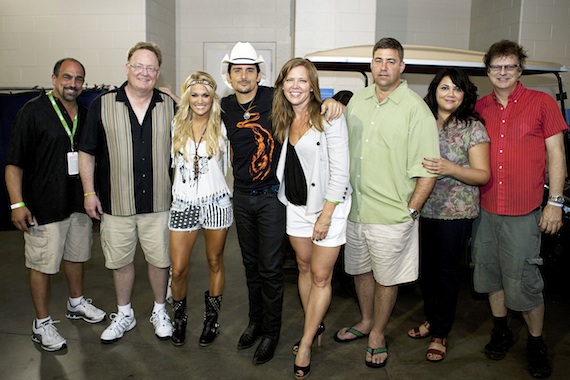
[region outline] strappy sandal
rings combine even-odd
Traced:
[[[426,359],[431,362],[439,362],[443,360],[445,358],[447,350],[448,342],[447,338],[436,338],[432,337],[429,344],[434,343],[440,344],[443,346],[443,350],[438,349],[434,348],[428,348],[426,356]]]
[[[425,321],[423,324],[408,331],[408,335],[410,338],[417,339],[423,339],[431,335],[430,330],[431,326],[429,322]],[[422,334],[421,329],[422,325],[426,331],[427,329],[427,333]]]

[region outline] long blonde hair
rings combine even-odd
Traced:
[[[284,95],[283,86],[284,80],[292,69],[299,66],[305,67],[308,73],[310,86],[312,91],[308,106],[310,122],[318,131],[323,132],[321,109],[320,111],[322,101],[320,93],[317,71],[313,63],[306,59],[302,58],[293,58],[286,63],[282,68],[275,83],[274,95],[271,115],[274,135],[279,142],[283,142],[294,116],[294,112],[291,104]]]
[[[216,93],[217,85],[212,76],[205,72],[201,71],[196,71],[187,78],[182,86],[182,94],[178,109],[174,117],[173,152],[183,151],[184,158],[187,159],[187,153],[185,148],[188,140],[193,138],[192,128],[194,121],[194,114],[189,105],[190,98],[191,94],[190,87],[196,84],[203,84],[212,99],[212,106],[210,110],[205,132],[204,137],[206,144],[206,148],[208,156],[213,156],[221,149],[219,145],[219,139],[222,135],[221,128],[221,109],[219,97]]]

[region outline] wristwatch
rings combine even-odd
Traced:
[[[409,213],[412,218],[412,219],[417,220],[419,217],[419,211],[411,208],[408,208]]]
[[[555,196],[549,196],[549,201],[551,201],[555,203],[563,204],[565,203],[565,199],[563,195],[557,195]]]

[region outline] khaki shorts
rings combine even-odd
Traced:
[[[105,257],[105,266],[109,269],[119,269],[133,262],[138,242],[139,242],[148,263],[158,268],[166,268],[170,266],[169,248],[168,211],[140,214],[129,216],[116,216],[104,213],[101,218],[100,232],[102,249]]]
[[[306,215],[306,206],[299,206],[289,203],[286,207],[286,231],[289,236],[311,238],[313,233],[314,227],[320,213]],[[313,241],[313,244],[324,247],[337,247],[346,243],[346,232],[347,218],[351,205],[350,197],[346,202],[340,203],[336,206],[331,219],[331,224],[327,235],[325,239],[317,241]]]
[[[419,276],[419,244],[418,221],[411,220],[407,222],[393,225],[365,224],[348,221],[347,228],[347,242],[345,248],[345,271],[351,275],[363,274],[372,271],[376,282],[384,286],[393,286],[412,282],[417,280]]]
[[[73,213],[67,218],[61,221],[40,225],[34,220],[35,225],[30,228],[30,233],[24,233],[25,247],[25,263],[26,267],[46,274],[55,274],[59,272],[62,259],[71,262],[84,262],[90,259],[91,255],[92,237],[92,221],[85,213]]]

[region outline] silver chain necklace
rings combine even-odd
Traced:
[[[247,106],[247,108],[244,108],[239,101],[238,102],[236,97],[236,100],[239,106],[244,112],[243,117],[245,120],[249,120],[251,116],[250,112],[249,111],[251,108],[252,104],[255,99],[255,96],[254,96]]]

